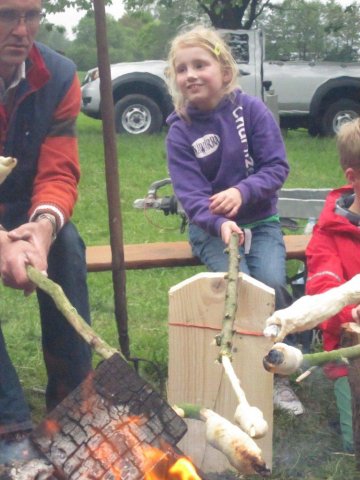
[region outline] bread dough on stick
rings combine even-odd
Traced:
[[[349,281],[339,286],[320,294],[303,296],[288,307],[284,309],[276,311],[266,320],[266,326],[264,330],[264,335],[274,337],[274,342],[281,342],[287,334],[305,331],[313,328],[323,321],[333,316],[343,309],[347,305],[360,303],[360,274],[357,274]]]

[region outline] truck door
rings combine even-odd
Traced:
[[[263,85],[263,35],[261,30],[231,30],[221,29],[220,33],[231,48],[234,57],[239,67],[239,84],[242,90],[248,94],[257,96],[264,100]]]

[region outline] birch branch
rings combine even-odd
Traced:
[[[231,358],[232,352],[232,341],[234,330],[233,326],[234,324],[237,308],[238,294],[239,261],[240,259],[238,248],[239,248],[239,237],[237,233],[232,233],[228,248],[229,258],[229,268],[227,276],[227,286],[225,298],[224,315],[222,326],[222,330],[220,334],[217,338],[217,343],[220,347],[219,360],[221,363],[221,357],[225,355]]]
[[[253,438],[259,438],[264,436],[268,430],[268,425],[260,409],[252,406],[247,401],[245,393],[241,387],[240,381],[235,372],[231,362],[232,358],[232,343],[234,331],[234,325],[238,302],[239,260],[240,262],[239,249],[239,235],[233,232],[229,244],[229,268],[227,276],[228,281],[225,298],[224,315],[221,332],[217,339],[217,343],[220,347],[220,351],[218,360],[223,366],[225,372],[237,397],[238,403],[234,416],[236,422],[246,434]]]
[[[120,352],[110,346],[96,334],[93,330],[79,314],[69,301],[61,287],[57,284],[48,278],[42,273],[30,265],[27,268],[27,273],[30,280],[39,288],[49,295],[53,300],[56,306],[63,315],[83,339],[100,355],[105,359],[108,359],[116,353],[122,356]]]

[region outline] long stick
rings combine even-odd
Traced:
[[[340,349],[309,354],[303,354],[303,363],[309,366],[320,366],[328,362],[341,361],[345,359],[351,359],[356,358],[360,356],[360,345],[354,345],[356,346],[342,348]]]
[[[221,357],[225,355],[231,357],[232,341],[234,330],[233,326],[234,324],[237,307],[238,278],[239,274],[239,262],[240,258],[238,249],[239,247],[239,235],[233,232],[229,244],[229,268],[227,276],[228,281],[225,299],[224,315],[222,327],[222,330],[217,340],[220,347],[219,359],[221,362]]]
[[[56,306],[73,327],[94,350],[105,359],[112,357],[116,353],[122,356],[120,352],[110,346],[95,333],[94,331],[78,313],[76,309],[72,305],[66,296],[62,288],[39,271],[30,265],[27,268],[27,273],[30,280],[39,288],[48,294],[53,300]]]
[[[94,0],[94,6],[98,60],[100,80],[101,104],[101,113],[103,128],[103,139],[105,159],[106,186],[108,203],[108,212],[112,261],[112,274],[115,310],[115,316],[119,337],[120,348],[126,358],[130,357],[128,330],[128,320],[126,290],[126,277],[124,255],[120,185],[114,114],[114,101],[113,97],[107,36],[105,6],[103,0]]]

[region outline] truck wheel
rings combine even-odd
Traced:
[[[117,133],[128,133],[132,134],[151,133],[155,133],[160,131],[163,123],[163,117],[159,107],[152,99],[143,95],[131,94],[133,95],[128,95],[118,101],[115,105],[115,128]]]
[[[325,136],[333,136],[337,134],[341,126],[346,123],[360,116],[360,103],[350,99],[341,99],[329,105],[325,112],[321,121],[321,134]]]

